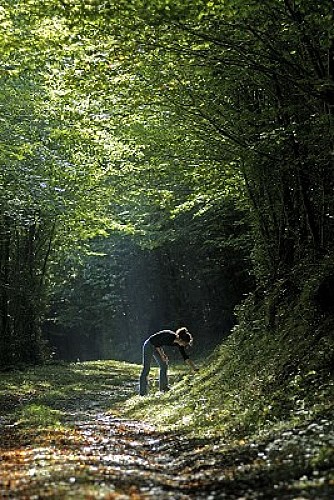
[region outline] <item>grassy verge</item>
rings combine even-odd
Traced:
[[[296,365],[291,368],[291,372],[285,374],[293,357],[292,347],[282,347],[282,339],[277,336],[259,332],[245,338],[244,332],[238,330],[207,359],[202,362],[199,374],[189,374],[186,368],[179,368],[171,372],[171,378],[176,382],[169,393],[161,394],[153,390],[152,395],[143,398],[135,397],[126,402],[126,413],[153,421],[157,424],[180,430],[188,430],[202,437],[223,436],[228,440],[243,437],[269,433],[274,429],[300,425],[331,413],[333,409],[334,383],[328,371],[323,371],[319,368],[321,353],[321,341],[313,358],[308,360],[307,366]],[[330,342],[328,338],[323,340],[323,349],[328,350],[330,346],[325,344]],[[301,343],[294,349],[301,351]],[[284,346],[290,342],[285,339]],[[305,344],[302,349],[308,350]]]

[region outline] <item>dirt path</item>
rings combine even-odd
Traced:
[[[44,430],[41,426],[27,430],[19,423],[12,422],[10,418],[2,418],[0,442],[0,498],[35,499],[49,498],[102,499],[175,499],[210,498],[205,483],[203,474],[200,492],[198,486],[198,479],[185,471],[175,455],[178,448],[191,446],[193,453],[196,443],[192,443],[183,436],[161,434],[147,423],[117,418],[103,409],[108,393],[95,394],[94,400],[66,401],[63,407],[61,401],[57,410],[63,410],[64,417],[60,428]]]
[[[333,498],[334,484],[329,475],[308,480],[308,487],[300,486],[300,479],[305,473],[305,467],[301,460],[300,465],[284,451],[287,445],[290,455],[294,439],[305,439],[308,447],[312,440],[313,428],[299,429],[287,436],[273,438],[264,443],[244,443],[234,449],[222,451],[221,443],[208,440],[190,439],[186,434],[160,433],[148,423],[122,419],[110,410],[110,401],[123,391],[121,398],[129,397],[135,393],[135,381],[98,392],[85,392],[83,397],[67,397],[56,401],[52,410],[61,413],[61,425],[49,426],[27,424],[14,418],[9,411],[0,418],[0,499],[65,499],[146,500],[226,499],[230,500],[275,499],[281,500]],[[29,402],[8,399],[6,403],[12,410],[20,404],[22,408],[34,406],[34,398]],[[322,432],[329,434],[333,430],[331,422],[324,420]]]
[[[142,422],[120,419],[105,411],[106,400],[113,398],[115,388],[109,395],[106,391],[95,394],[86,399],[60,401],[57,408],[63,415],[61,426],[46,430],[42,425],[28,430],[21,424],[12,420],[10,415],[0,418],[0,498],[36,499],[45,498],[123,499],[166,498],[181,499],[207,497],[196,492],[196,487],[186,474],[179,473],[176,461],[169,452],[177,447],[177,437],[159,434],[154,427]],[[129,394],[134,392],[131,383],[128,387]],[[16,401],[8,402],[15,407]]]

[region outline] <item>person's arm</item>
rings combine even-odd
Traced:
[[[164,351],[161,347],[156,347],[156,350],[160,356],[163,361],[168,364],[168,357]]]
[[[192,360],[190,359],[188,354],[186,353],[185,348],[184,346],[180,345],[179,344],[179,349],[181,354],[183,358],[185,363],[193,369],[193,371],[197,371],[199,370]]]
[[[188,358],[188,359],[185,360],[185,364],[186,362],[193,370],[194,371],[199,371],[199,369],[194,363],[192,360]]]

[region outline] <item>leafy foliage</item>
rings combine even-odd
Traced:
[[[135,236],[133,241],[168,256],[170,245],[175,255],[189,238],[201,246],[194,260],[211,256],[212,268],[196,274],[195,282],[214,289],[221,278],[216,279],[217,266],[226,280],[238,269],[245,278],[236,292],[230,308],[249,287],[250,252],[256,281],[265,290],[271,282],[293,275],[298,289],[309,268],[330,252],[332,243],[333,181],[332,154],[333,58],[332,5],[329,0],[315,6],[312,2],[268,1],[246,5],[238,0],[223,2],[183,2],[127,0],[115,2],[50,1],[7,2],[1,10],[1,45],[3,49],[0,101],[3,108],[1,163],[1,217],[3,228],[1,294],[5,359],[20,360],[19,347],[23,333],[15,324],[30,322],[32,332],[21,346],[35,338],[36,353],[40,348],[39,326],[50,291],[67,272],[65,253],[90,238],[104,236],[116,229]],[[6,303],[17,304],[17,295],[9,298],[8,280],[18,282],[16,269],[30,266],[31,272],[25,274],[23,290],[35,289],[29,320],[22,316],[11,325]],[[31,262],[28,266],[16,240],[17,227],[28,245]],[[239,255],[228,272],[223,263],[231,249]],[[199,231],[200,221],[207,222],[215,236]],[[228,224],[231,213],[241,222],[237,231]],[[28,231],[38,239],[38,257]],[[184,257],[174,259],[177,271],[182,268]],[[220,207],[234,207],[225,212]],[[218,301],[212,309],[221,307]]]
[[[43,357],[40,328],[47,301],[47,292],[56,280],[56,270],[61,263],[64,252],[82,240],[104,232],[113,225],[107,214],[112,187],[106,180],[107,172],[102,153],[98,154],[102,140],[98,132],[78,123],[88,95],[78,93],[66,98],[72,87],[64,88],[62,83],[69,71],[68,48],[70,33],[62,24],[60,19],[49,18],[46,10],[35,18],[23,3],[7,2],[7,9],[1,8],[1,28],[0,42],[3,49],[0,101],[2,110],[1,131],[2,146],[0,153],[1,170],[0,181],[1,271],[0,284],[1,320],[1,348],[2,364],[14,364],[21,361],[30,362],[40,361]],[[78,57],[84,48],[78,43]]]
[[[211,209],[204,204],[203,213],[181,213],[168,223],[158,210],[153,224],[161,226],[161,231],[154,234],[152,225],[146,236],[134,238],[130,235],[111,234],[108,238],[95,239],[90,245],[91,255],[81,253],[67,262],[66,272],[67,280],[59,284],[44,328],[51,344],[56,348],[55,355],[61,359],[102,359],[109,358],[139,361],[142,341],[150,334],[162,328],[176,328],[183,324],[187,325],[197,339],[205,338],[205,350],[209,350],[227,335],[235,321],[234,308],[253,285],[253,277],[249,275],[249,242],[245,236],[246,229],[242,211],[236,209],[232,202],[225,201],[218,212],[218,207]],[[219,213],[223,213],[226,221],[223,229],[219,222]]]
[[[62,322],[61,338],[73,328],[82,327],[82,336],[96,343],[96,354],[114,355],[118,344],[127,352],[130,344],[139,349],[140,339],[164,320],[184,323],[203,332],[203,342],[220,337],[226,317],[231,324],[235,305],[258,284],[237,311],[239,324],[194,380],[176,373],[182,379],[168,395],[130,400],[127,411],[169,425],[169,429],[201,435],[191,469],[201,481],[186,479],[186,491],[208,493],[200,457],[214,439],[219,445],[218,455],[210,454],[216,472],[224,452],[225,473],[216,480],[233,495],[233,484],[249,485],[268,475],[276,488],[266,490],[269,496],[305,488],[326,494],[330,486],[333,383],[330,378],[333,358],[333,130],[334,80],[333,4],[331,0],[315,1],[268,0],[246,4],[240,0],[171,2],[167,0],[75,1],[6,0],[0,8],[0,110],[0,335],[1,364],[14,367],[20,362],[38,363],[45,356],[40,327],[53,293],[51,317]],[[55,443],[65,442],[71,461],[81,456],[80,480],[94,482],[87,462],[99,460],[110,419],[105,418],[94,456],[77,453],[95,442],[76,431],[57,429],[68,424],[67,411],[83,401],[88,387],[91,397],[101,378],[80,364],[81,382],[73,382],[78,370],[72,367],[59,403],[59,386],[52,381],[52,370],[42,384],[10,380],[4,390],[4,409],[12,408],[29,438],[45,445],[45,428],[37,438],[26,427],[47,424]],[[133,390],[133,383],[123,392],[114,387],[139,369],[114,365],[95,365],[104,378],[110,367],[115,371],[113,391],[121,401]],[[13,450],[5,448],[6,459],[20,462],[25,455],[23,434],[13,437]],[[98,476],[98,485],[114,472],[104,452],[105,467]],[[104,386],[96,406],[105,410],[110,393]],[[159,279],[147,283],[148,261]],[[18,478],[4,488],[26,488]],[[122,491],[133,496],[139,492],[122,483]],[[7,426],[3,444],[16,431]],[[155,480],[170,486],[170,476]],[[182,457],[187,468],[187,442]]]

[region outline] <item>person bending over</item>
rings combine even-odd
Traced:
[[[175,331],[169,330],[162,330],[150,336],[143,344],[143,366],[139,382],[139,393],[142,397],[147,394],[148,384],[148,375],[150,371],[152,357],[154,357],[159,366],[159,387],[160,391],[166,391],[169,389],[168,384],[168,377],[167,373],[168,365],[168,358],[163,349],[164,346],[177,346],[184,360],[194,371],[198,371],[198,369],[185,351],[185,347],[192,345],[193,339],[187,328],[182,327]]]

